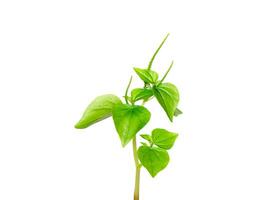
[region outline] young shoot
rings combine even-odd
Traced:
[[[173,61],[161,79],[156,71],[151,70],[153,62],[161,48],[168,38],[169,34],[167,34],[153,55],[147,67],[141,68],[134,68],[136,75],[144,82],[143,87],[135,88],[129,92],[133,78],[132,75],[126,89],[124,96],[125,103],[124,104],[118,96],[111,94],[106,94],[95,98],[85,110],[81,118],[75,126],[78,129],[84,129],[94,124],[110,117],[113,119],[115,129],[122,145],[122,147],[126,147],[131,141],[132,145],[133,155],[136,170],[135,173],[134,200],[139,200],[140,182],[140,176],[141,168],[145,168],[152,177],[155,177],[160,172],[167,167],[170,159],[169,151],[173,146],[179,134],[162,128],[155,128],[151,130],[151,134],[138,134],[148,123],[150,121],[151,113],[145,106],[145,104],[154,98],[165,112],[169,120],[173,123],[173,118],[183,113],[177,108],[179,101],[179,93],[177,87],[173,84],[169,82],[164,82],[174,63]],[[138,146],[137,137],[139,136],[143,139]],[[138,100],[142,102],[137,105]]]

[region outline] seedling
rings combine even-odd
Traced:
[[[168,33],[156,51],[153,55],[149,63],[147,68],[134,68],[134,70],[138,76],[144,83],[144,87],[133,89],[129,95],[130,86],[133,78],[131,77],[124,95],[125,103],[122,102],[120,98],[112,94],[108,94],[95,98],[86,109],[81,119],[75,126],[75,128],[82,129],[86,128],[109,117],[113,117],[114,124],[122,145],[124,147],[131,142],[133,146],[133,155],[135,163],[136,171],[134,195],[134,200],[139,200],[140,172],[142,167],[146,168],[152,177],[154,177],[168,165],[170,158],[168,152],[173,146],[179,134],[160,128],[156,128],[150,132],[152,134],[143,134],[139,135],[144,139],[137,150],[137,133],[149,122],[151,114],[149,110],[144,105],[154,97],[165,112],[169,120],[172,122],[174,117],[182,113],[177,107],[179,100],[179,94],[178,90],[174,84],[165,82],[165,78],[166,78],[173,65],[172,61],[170,65],[163,77],[160,80],[158,73],[151,70],[154,59],[165,42],[169,35]]]

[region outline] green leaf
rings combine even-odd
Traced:
[[[156,83],[157,79],[158,81],[158,76],[157,72],[151,70],[138,68],[134,68],[135,71],[140,78],[146,83],[154,83],[152,84]]]
[[[173,117],[177,106],[179,101],[179,94],[178,90],[175,85],[174,85],[170,83],[163,83],[153,87],[154,96],[156,97],[162,108],[163,108],[167,115],[171,122],[172,120],[173,122]]]
[[[170,132],[164,129],[157,128],[152,131],[152,140],[154,144],[161,148],[168,150],[172,148],[176,139],[177,139],[178,135],[177,133]]]
[[[166,150],[155,147],[145,146],[140,146],[138,150],[138,156],[141,163],[148,171],[152,177],[154,177],[168,165],[169,161],[169,156],[167,151]]]
[[[139,131],[147,124],[150,119],[150,113],[145,107],[141,106],[134,105],[122,104],[123,105],[119,105],[115,106],[112,113],[115,126],[121,140],[122,146],[126,146],[137,133]]]
[[[103,95],[98,97],[94,99],[86,109],[82,117],[79,122],[75,125],[75,128],[79,129],[83,129],[95,123],[105,119],[111,116],[112,114],[112,110],[115,105],[122,104],[121,100],[116,96],[111,94],[106,94],[108,95]]]
[[[151,89],[145,88],[135,88],[137,89],[133,89],[131,92],[131,97],[133,102],[140,100],[144,100],[147,101],[152,95],[153,97],[153,91]]]
[[[140,136],[144,139],[148,141],[150,143],[152,143],[152,139],[150,135],[146,134],[141,134]]]
[[[179,115],[183,114],[183,112],[177,108],[176,107],[174,114],[175,118],[176,117]]]

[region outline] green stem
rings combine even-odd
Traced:
[[[136,168],[137,167],[140,165],[139,162],[137,153],[137,149],[136,136],[133,138],[133,152],[135,164]]]
[[[124,99],[125,97],[126,104],[129,104],[127,97],[128,99],[128,93],[132,80],[132,76],[131,76],[128,84],[127,89],[126,88]]]
[[[139,200],[140,183],[140,176],[141,166],[138,159],[137,150],[136,137],[134,137],[133,140],[133,152],[136,169],[135,182],[134,196],[134,200]]]
[[[141,168],[139,167],[140,168],[136,168],[136,174],[135,181],[136,179],[135,184],[135,189],[134,196],[134,200],[139,200],[139,195],[140,181],[140,172]]]
[[[139,161],[138,157],[137,148],[136,136],[135,135],[132,141],[133,149],[133,155],[136,169],[135,180],[134,196],[134,200],[139,200],[140,188],[140,174],[142,165],[141,164]],[[126,91],[125,96],[127,96],[128,92],[128,90],[130,86],[132,80],[132,76],[131,78]],[[144,100],[142,103],[142,107],[145,103],[145,102]],[[125,98],[127,104],[128,102],[126,97],[126,99]]]
[[[163,82],[171,69],[174,63],[174,62],[173,60],[170,66],[165,74],[159,83],[160,84]]]
[[[163,40],[159,46],[156,51],[153,55],[150,61],[147,69],[150,70],[152,66],[154,60],[159,51],[167,39],[169,35],[169,33],[168,33]]]

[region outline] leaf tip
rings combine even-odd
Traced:
[[[138,69],[137,67],[133,67],[133,68],[135,72],[139,70]]]
[[[128,141],[124,138],[120,136],[118,137],[120,137],[121,145],[123,148],[127,146],[126,145],[130,142]]]
[[[123,148],[127,146],[125,145],[129,144],[125,142],[121,142],[121,144]]]
[[[169,119],[172,123],[173,121],[173,116],[169,115],[168,116]]]
[[[84,129],[85,128],[80,122],[79,120],[79,122],[75,124],[74,128],[79,129]]]

